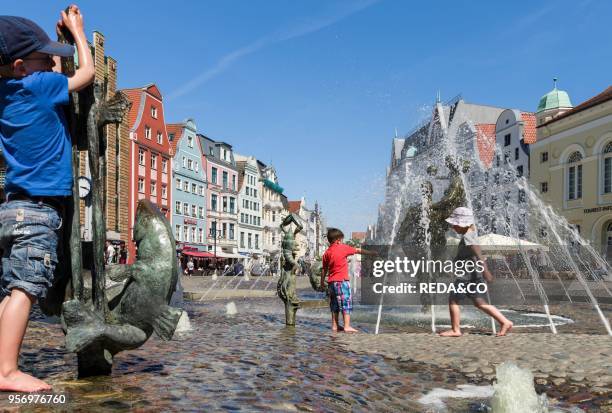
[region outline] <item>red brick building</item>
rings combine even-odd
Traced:
[[[135,244],[133,240],[133,233],[137,204],[140,199],[149,199],[156,204],[170,221],[170,208],[172,204],[171,177],[171,146],[169,142],[164,115],[162,94],[154,83],[143,87],[123,90],[132,102],[132,106],[124,125],[129,136],[129,187],[127,192],[128,204],[128,226],[129,230],[128,255],[128,263],[133,263],[136,255]]]

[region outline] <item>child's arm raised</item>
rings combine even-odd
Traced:
[[[372,256],[378,256],[378,253],[374,251],[372,251],[356,248],[355,251],[356,255],[357,254]]]
[[[80,11],[77,5],[72,5],[68,7],[68,12],[64,11],[61,12],[61,20],[58,24],[68,29],[74,38],[78,53],[79,61],[79,66],[74,75],[68,78],[68,86],[69,92],[73,92],[78,91],[86,87],[92,83],[94,79],[95,73],[94,63],[84,30],[83,16]]]

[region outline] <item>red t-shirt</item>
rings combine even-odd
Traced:
[[[322,258],[323,269],[328,271],[327,281],[330,282],[345,281],[350,280],[348,272],[348,266],[347,257],[356,253],[356,249],[346,244],[339,243],[337,244],[332,244],[325,252]]]

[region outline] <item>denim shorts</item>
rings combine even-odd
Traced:
[[[328,286],[329,292],[330,302],[330,306],[331,312],[338,313],[340,312],[348,314],[352,313],[352,297],[350,283],[349,281],[340,281],[336,282],[330,282]]]
[[[48,290],[52,285],[55,269],[58,262],[57,249],[62,220],[57,210],[45,204],[21,200],[15,200],[0,204],[0,248],[3,252],[0,290],[3,295],[10,295],[11,290],[17,288],[39,299],[45,298]]]

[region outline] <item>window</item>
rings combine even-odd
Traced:
[[[145,166],[145,151],[141,149],[139,149],[139,165]]]
[[[194,161],[195,171],[195,172],[199,172],[199,165],[197,161],[195,163]]]
[[[188,228],[187,226],[183,226],[183,231],[184,241],[188,241]]]
[[[188,147],[193,148],[193,138],[192,136],[188,136]]]
[[[167,173],[167,159],[162,157],[162,161],[161,165],[162,173]]]
[[[200,185],[198,189],[198,195],[203,196],[204,194],[204,186]]]
[[[235,199],[234,197],[230,197],[229,200],[230,202],[229,207],[229,211],[230,213],[234,213],[235,211]]]
[[[240,234],[240,246],[241,248],[245,248],[245,244],[244,240],[245,242],[244,232],[241,231]]]
[[[519,148],[515,148],[515,154],[514,159],[517,160],[519,159]]]
[[[181,190],[181,180],[182,179],[178,178],[176,180],[176,189]]]
[[[612,193],[612,142],[610,142],[605,145],[603,152],[604,156],[604,169],[603,173],[604,177],[604,193]]]
[[[161,190],[161,195],[162,199],[166,199],[167,197],[167,187],[166,185],[162,185]]]
[[[276,211],[272,211],[272,222],[276,222]]]
[[[143,193],[145,192],[144,187],[145,185],[144,180],[143,178],[139,178],[138,181],[138,191],[139,193]]]
[[[187,167],[189,170],[193,170],[193,163],[192,159],[188,159],[187,163]]]
[[[541,153],[540,154],[540,162],[543,163],[548,161],[548,152],[546,151]]]
[[[157,143],[162,144],[163,140],[163,136],[161,132],[158,131],[157,134]]]
[[[197,190],[197,185],[194,183],[192,183],[191,188],[191,192],[194,194],[196,194]]]
[[[216,167],[212,167],[211,170],[211,181],[213,184],[217,184],[217,169]]]
[[[496,157],[496,166],[499,167],[500,165],[500,157],[498,154]]]
[[[187,181],[183,181],[183,189],[185,192],[189,192],[189,182]]]
[[[511,143],[511,134],[506,134],[504,137],[504,146],[509,146]]]
[[[151,106],[151,117],[155,119],[157,119],[157,108],[155,106]]]
[[[199,243],[203,243],[204,241],[203,233],[203,229],[201,228],[199,228],[198,231],[198,241]]]
[[[523,165],[519,165],[518,167],[517,165],[517,175],[518,177],[522,177],[523,175]]]
[[[213,147],[209,147],[209,154],[210,156],[214,156],[214,149]]]
[[[211,210],[213,211],[217,211],[217,196],[216,194],[212,194],[211,197]]]
[[[259,249],[259,235],[257,234],[255,234],[255,249]]]
[[[504,154],[504,164],[508,164],[510,159],[509,154]]]
[[[582,196],[582,165],[580,164],[575,165],[582,160],[582,156],[580,152],[576,151],[569,155],[567,163],[571,166],[568,167],[567,177],[568,181],[568,200],[580,199]]]
[[[175,204],[175,212],[176,214],[180,214],[181,212],[181,201],[176,201]]]
[[[252,234],[250,233],[248,233],[247,238],[248,242],[247,240],[248,249],[252,249]]]
[[[177,241],[181,241],[181,227],[180,225],[176,225],[175,228],[175,238]]]
[[[197,207],[196,205],[192,205],[191,208],[191,214],[193,217],[197,217]]]
[[[216,226],[217,222],[216,221],[212,221],[211,224],[209,235],[213,237],[216,237],[217,230],[216,232]]]
[[[254,197],[257,197],[257,189],[254,189]]]
[[[204,218],[204,209],[201,205],[198,209],[198,217],[200,218]]]
[[[541,182],[540,185],[540,192],[543,193],[547,193],[548,191],[548,182]]]
[[[156,188],[157,188],[156,184],[157,183],[152,181],[150,185],[150,195],[153,196],[157,196],[157,192]]]
[[[222,185],[225,190],[228,186],[228,175],[227,171],[223,171],[222,174]]]
[[[236,175],[232,175],[232,190],[236,190]]]
[[[183,168],[187,168],[187,159],[184,155],[182,158],[182,164]]]
[[[223,212],[227,212],[227,207],[228,205],[227,198],[225,195],[222,199],[222,210]]]
[[[151,128],[149,126],[145,126],[145,138],[147,139],[151,139]]]
[[[189,204],[187,203],[183,203],[183,215],[189,215]]]
[[[229,238],[230,240],[234,240],[234,232],[235,224],[229,224]]]
[[[226,239],[227,237],[227,223],[222,223],[222,227],[221,234],[222,238]]]
[[[157,168],[157,155],[155,154],[151,154],[151,159],[150,163],[151,165],[151,169],[156,170]]]

